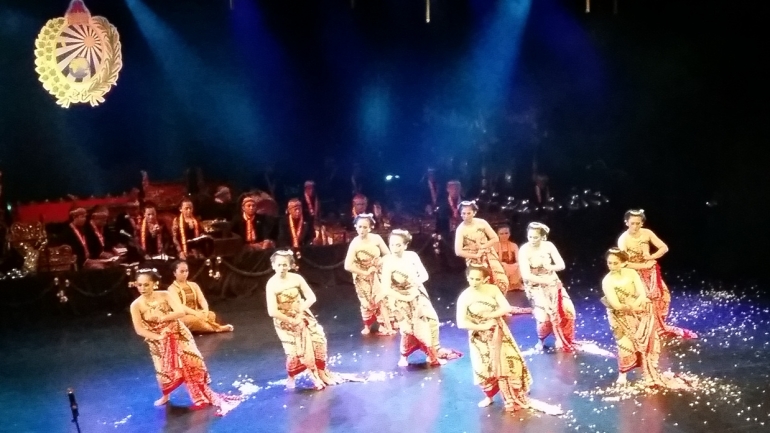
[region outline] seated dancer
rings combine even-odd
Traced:
[[[119,253],[115,249],[117,242],[109,234],[105,229],[109,218],[109,212],[106,206],[98,205],[92,209],[88,223],[84,230],[90,257],[105,260],[103,264],[107,267],[117,265],[121,258]]]
[[[521,408],[529,408],[528,395],[532,379],[518,346],[504,318],[513,313],[514,308],[508,302],[496,285],[489,284],[491,273],[487,267],[479,266],[469,266],[466,271],[466,276],[469,286],[460,295],[457,302],[456,324],[458,328],[468,330],[470,355],[474,384],[480,385],[486,397],[478,403],[479,408],[491,405],[496,394],[501,392],[506,411],[511,412]]]
[[[398,229],[392,231],[389,238],[390,255],[384,257],[382,267],[382,295],[388,299],[398,323],[401,336],[401,357],[397,365],[404,367],[408,365],[407,357],[419,349],[427,355],[428,363],[433,366],[445,364],[448,358],[456,358],[460,356],[457,352],[440,348],[439,335],[439,320],[424,284],[428,279],[428,274],[417,253],[405,250],[413,237],[408,231]]]
[[[555,338],[555,349],[570,352],[574,350],[574,340],[576,311],[572,302],[556,273],[565,269],[565,264],[554,244],[546,240],[550,230],[544,223],[532,222],[527,226],[527,234],[528,242],[521,247],[519,253],[520,268],[527,296],[533,306],[533,314],[537,324],[537,333],[539,341],[536,346],[536,350],[544,350],[544,341],[552,332]]]
[[[179,258],[183,260],[194,257],[201,258],[203,253],[194,248],[188,246],[188,241],[197,238],[203,233],[199,221],[193,214],[193,202],[188,198],[184,198],[180,204],[180,213],[178,217],[174,219],[172,228],[173,240]]]
[[[304,191],[302,203],[302,209],[303,213],[311,224],[311,226],[321,218],[321,214],[320,201],[315,190],[315,182],[312,180],[307,180],[304,184]]]
[[[499,241],[498,236],[486,220],[475,217],[478,207],[474,201],[462,201],[457,208],[463,221],[457,226],[454,245],[456,255],[466,260],[467,266],[472,264],[489,267],[491,274],[491,282],[499,287],[500,291],[504,294],[509,290],[509,282],[504,269],[493,246]]]
[[[315,231],[311,220],[306,219],[302,209],[302,203],[298,198],[293,198],[288,202],[287,209],[287,215],[281,219],[279,229],[278,246],[282,248],[289,248],[297,250],[305,246],[311,245],[315,237]]]
[[[189,330],[194,333],[208,333],[231,332],[235,328],[231,325],[221,325],[216,322],[216,315],[209,310],[207,301],[199,285],[188,280],[189,274],[189,266],[184,260],[177,260],[171,266],[175,280],[168,288],[169,293],[179,298],[185,315],[180,319]]]
[[[625,213],[624,218],[627,229],[618,239],[618,247],[629,255],[628,267],[638,272],[647,289],[647,296],[652,302],[655,309],[656,317],[659,322],[659,332],[687,339],[697,338],[697,334],[690,330],[677,327],[665,323],[669,311],[671,296],[668,288],[662,277],[658,260],[669,251],[667,245],[650,230],[643,227],[646,217],[643,209],[630,210]],[[656,250],[654,254],[650,254],[650,243]]]
[[[156,256],[168,254],[172,236],[168,228],[158,219],[156,206],[152,203],[146,203],[144,209],[144,217],[139,225],[136,237],[137,244],[141,249],[141,253],[144,258],[149,259]]]
[[[358,234],[350,243],[345,260],[345,270],[352,273],[357,295],[360,302],[360,309],[364,325],[361,334],[368,335],[375,321],[379,323],[378,335],[391,335],[395,334],[392,323],[391,313],[381,291],[379,274],[382,257],[388,255],[389,251],[381,236],[370,233],[374,223],[373,215],[364,213],[356,216],[354,220],[354,225]]]
[[[236,216],[232,222],[232,232],[242,237],[246,244],[247,248],[258,250],[268,249],[274,246],[274,242],[270,238],[270,234],[272,230],[268,216],[257,213],[257,198],[252,195],[245,195],[241,201],[241,207],[242,213]]]
[[[645,387],[687,388],[685,383],[675,378],[667,378],[659,371],[658,361],[661,350],[658,321],[654,306],[646,294],[646,287],[636,271],[626,268],[629,258],[628,254],[617,248],[611,248],[605,255],[609,272],[602,280],[603,297],[602,302],[607,308],[608,320],[618,347],[618,357],[619,373],[617,384],[627,384],[627,373],[637,367],[641,368]]]
[[[509,282],[509,290],[522,290],[523,288],[520,270],[519,269],[518,258],[519,248],[515,243],[510,241],[511,230],[509,225],[502,225],[497,230],[499,241],[493,245],[495,251],[501,262]]]
[[[436,213],[436,232],[443,235],[448,236],[452,231],[456,230],[457,225],[461,222],[460,211],[459,205],[461,201],[461,183],[456,180],[451,180],[446,184],[447,199],[438,203]]]
[[[165,291],[157,291],[160,277],[155,270],[143,269],[138,271],[135,286],[141,295],[130,305],[130,312],[135,332],[147,341],[157,377],[163,396],[155,402],[156,407],[167,403],[171,392],[184,383],[193,402],[193,408],[197,409],[210,405],[218,406],[222,415],[236,406],[243,400],[240,396],[227,396],[213,392],[209,386],[211,380],[203,359],[188,328],[178,320],[184,315],[184,310],[177,297]]]
[[[87,219],[87,210],[82,207],[74,207],[70,212],[70,223],[67,230],[62,235],[62,243],[70,246],[74,255],[76,256],[76,265],[78,269],[103,269],[116,260],[115,258],[105,259],[97,257],[93,258],[91,255],[87,239],[86,225]]]
[[[329,385],[335,385],[340,381],[327,369],[327,341],[322,328],[309,308],[316,302],[316,297],[303,277],[289,271],[294,265],[293,252],[284,250],[279,250],[271,255],[271,263],[275,274],[266,283],[266,293],[268,313],[273,319],[274,326],[286,355],[286,366],[288,374],[287,388],[294,388],[296,375],[307,370],[316,390],[320,390]]]

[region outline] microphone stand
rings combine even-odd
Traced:
[[[79,414],[78,404],[77,404],[73,388],[68,388],[67,392],[70,404],[70,407],[72,415],[72,422],[75,423],[76,427],[78,433],[81,433],[81,431],[78,420]]]

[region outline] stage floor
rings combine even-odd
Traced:
[[[250,392],[250,398],[222,419],[211,409],[191,412],[186,391],[177,389],[167,407],[155,408],[152,403],[159,395],[146,344],[133,333],[127,311],[12,331],[4,330],[0,362],[1,432],[34,433],[75,432],[65,390],[74,388],[80,407],[80,425],[83,432],[425,432],[713,432],[770,431],[770,365],[769,310],[767,301],[757,297],[758,287],[716,287],[693,276],[668,276],[673,295],[673,322],[700,333],[700,340],[668,341],[661,363],[665,368],[702,377],[698,392],[633,395],[629,391],[605,393],[616,377],[616,360],[598,353],[534,353],[531,349],[536,342],[532,317],[517,316],[509,322],[534,378],[531,397],[562,406],[566,415],[558,417],[523,411],[511,416],[503,412],[501,403],[480,410],[475,404],[484,396],[472,382],[469,357],[454,360],[439,368],[426,368],[423,357],[414,355],[408,368],[398,368],[398,337],[361,336],[358,307],[352,286],[315,287],[320,302],[313,308],[328,336],[331,368],[336,372],[357,374],[368,379],[366,383],[346,383],[321,391],[285,390],[280,381],[285,378],[283,353],[260,296],[216,302],[211,309],[235,327],[235,333],[196,337],[218,392]],[[596,342],[599,348],[615,351],[604,310],[598,302],[601,266],[587,266],[571,271],[566,283],[578,310],[577,338]],[[467,333],[454,327],[454,300],[464,286],[461,274],[434,275],[427,285],[444,325],[441,329],[442,346],[467,352]],[[521,292],[508,295],[513,305],[528,306]],[[298,386],[309,386],[308,380],[298,380]]]

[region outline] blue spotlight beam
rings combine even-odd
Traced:
[[[188,119],[187,124],[196,129],[201,140],[224,144],[248,160],[256,157],[253,147],[264,132],[261,127],[258,111],[246,92],[221,68],[204,63],[195,53],[193,48],[170,28],[159,16],[140,0],[125,0],[166,77],[173,95]]]
[[[508,92],[513,81],[514,69],[519,52],[522,35],[525,30],[532,0],[503,0],[499,3],[497,12],[492,18],[492,22],[487,25],[482,25],[482,30],[479,38],[471,55],[470,64],[466,66],[471,70],[476,104],[481,111],[494,110],[504,103],[508,96]]]

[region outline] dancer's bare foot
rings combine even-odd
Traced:
[[[154,406],[162,406],[166,404],[169,400],[169,395],[165,394],[162,397],[154,402]]]
[[[325,370],[319,370],[318,375],[321,380],[325,383],[325,385],[331,386],[336,385],[340,383],[340,382],[341,381],[334,377],[334,375]]]
[[[524,408],[524,407],[521,406],[517,404],[508,404],[510,405],[505,405],[504,410],[507,413],[512,414]]]
[[[225,325],[221,326],[219,332],[230,332],[234,331],[234,326],[230,324]]]
[[[408,366],[408,362],[407,357],[403,356],[401,356],[397,364],[400,367],[406,367]]]
[[[371,332],[370,328],[367,326],[366,326],[361,330],[361,334],[364,335],[369,335]]]
[[[616,382],[617,385],[622,386],[626,385],[628,381],[627,382],[627,377],[626,373],[620,373]]]
[[[294,377],[291,376],[287,378],[286,383],[286,389],[295,389],[296,387],[296,382]]]
[[[448,362],[444,359],[441,359],[437,358],[435,359],[428,359],[428,362],[430,366],[439,366],[444,365]]]
[[[318,376],[317,372],[311,372],[310,376],[312,381],[314,385],[314,389],[319,391],[324,389],[326,387],[326,383]]]
[[[484,399],[480,401],[477,405],[479,408],[487,407],[493,404],[493,399],[488,397],[485,397]]]
[[[204,401],[202,402],[197,402],[193,404],[190,408],[192,410],[198,410],[203,409],[211,405],[210,404],[210,403]]]
[[[554,349],[557,351],[564,351],[564,345],[560,342],[557,341],[554,346]]]
[[[544,349],[544,343],[541,339],[534,347],[535,351],[542,352]]]

